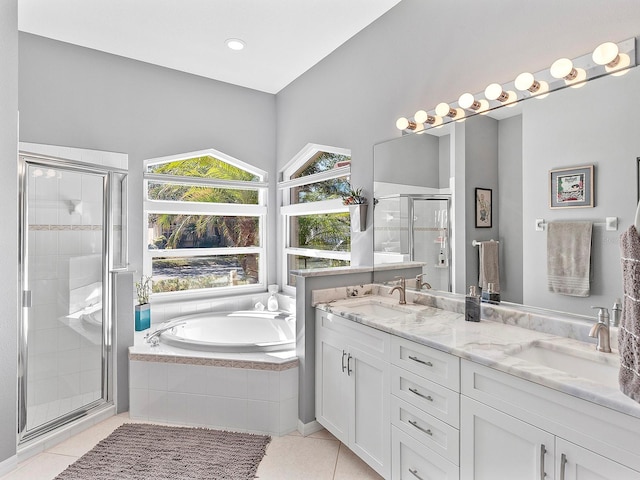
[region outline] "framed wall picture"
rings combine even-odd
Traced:
[[[480,188],[475,188],[475,228],[492,228],[492,189]]]
[[[592,164],[587,166],[552,170],[549,173],[550,185],[550,208],[565,208],[594,207],[594,197],[593,193],[594,175],[594,168]]]

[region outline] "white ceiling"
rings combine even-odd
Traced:
[[[276,93],[365,27],[396,5],[401,0],[19,0],[19,30],[30,33],[206,77],[270,93]],[[238,52],[230,50],[224,42],[229,38],[240,38],[246,42],[246,48]]]

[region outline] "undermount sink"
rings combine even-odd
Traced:
[[[345,309],[350,310],[357,314],[361,314],[367,316],[371,316],[389,318],[407,314],[408,312],[401,308],[384,305],[375,301],[368,300],[363,302],[354,303],[344,307]]]
[[[590,352],[568,348],[564,349],[553,345],[546,345],[540,341],[518,352],[513,352],[510,356],[530,362],[565,372],[578,377],[585,378],[612,388],[618,388],[619,359],[617,355],[608,353]]]

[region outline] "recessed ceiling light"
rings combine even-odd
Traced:
[[[245,45],[245,42],[239,39],[233,38],[226,40],[226,44],[230,49],[238,51],[244,49]]]

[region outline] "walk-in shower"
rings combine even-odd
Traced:
[[[376,264],[411,261],[424,262],[422,282],[427,282],[434,290],[451,291],[451,282],[450,209],[451,196],[447,195],[435,194],[414,195],[394,194],[377,198],[374,213],[374,252]]]
[[[20,155],[20,276],[22,296],[21,316],[19,320],[18,399],[18,441],[24,443],[67,423],[113,403],[112,340],[113,336],[111,271],[126,267],[126,234],[124,221],[126,209],[126,170],[97,163],[74,161],[26,153]]]

